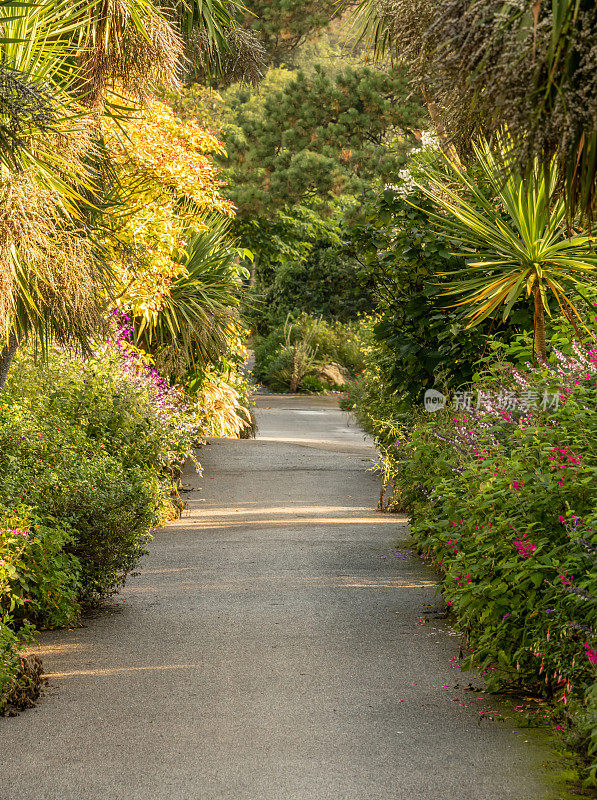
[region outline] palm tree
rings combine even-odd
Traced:
[[[228,84],[233,81],[256,82],[261,76],[265,61],[265,50],[259,38],[248,28],[242,26],[239,21],[250,14],[241,0],[166,0],[161,7],[168,9],[171,19],[175,20],[185,46],[186,63],[183,77],[190,82]]]
[[[597,256],[592,248],[594,240],[589,234],[568,235],[565,204],[562,198],[551,201],[559,176],[554,161],[548,173],[537,162],[531,173],[524,176],[508,161],[511,144],[505,141],[497,155],[485,140],[473,145],[476,173],[465,172],[444,155],[440,155],[440,165],[428,158],[422,160],[417,185],[436,205],[439,211],[431,217],[438,228],[466,258],[466,265],[451,283],[447,293],[461,298],[455,305],[469,307],[469,327],[478,324],[501,309],[503,320],[507,319],[515,303],[525,295],[534,302],[534,343],[540,359],[546,360],[545,314],[551,315],[549,297],[554,297],[562,313],[569,319],[583,321],[569,291],[572,287],[584,285],[597,265]],[[504,179],[504,162],[508,167],[508,178]]]
[[[84,157],[90,145],[89,128],[74,100],[77,75],[72,66],[75,50],[72,40],[75,23],[71,5],[65,0],[53,3],[2,5],[0,9],[0,25],[3,35],[0,44],[3,101],[0,116],[0,274],[0,389],[4,382],[19,342],[29,334],[34,333],[43,344],[54,335],[63,340],[78,339],[82,342],[99,325],[101,305],[99,293],[106,276],[85,226],[82,212],[83,192],[91,188],[91,176]]]
[[[73,2],[66,0],[43,0],[36,4],[0,3],[0,210],[0,390],[20,341],[31,334],[44,344],[53,338],[84,344],[102,324],[102,310],[110,294],[111,272],[95,240],[90,218],[97,210],[96,155],[97,123],[87,107],[103,108],[107,89],[114,83],[141,98],[158,81],[172,86],[176,83],[183,52],[182,37],[177,25],[182,22],[187,5],[176,4],[176,16],[169,18],[148,0]],[[234,21],[224,0],[196,0],[192,16],[212,40],[214,53],[226,24]]]
[[[175,280],[159,312],[135,320],[136,339],[149,351],[161,351],[160,358],[171,363],[167,373],[180,377],[191,367],[203,368],[216,361],[229,349],[230,341],[238,334],[238,313],[241,277],[237,266],[238,250],[229,235],[230,221],[225,217],[206,219],[206,229],[199,232],[189,232],[186,248],[180,256],[181,273]]]

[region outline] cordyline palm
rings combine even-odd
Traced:
[[[203,367],[217,360],[226,350],[237,329],[237,310],[240,303],[239,296],[240,279],[236,263],[238,251],[229,235],[229,219],[207,219],[208,229],[190,235],[180,262],[183,269],[179,277],[175,279],[161,309],[156,315],[136,320],[136,337],[150,349],[157,347],[177,351],[186,366],[192,363],[199,367]]]
[[[86,212],[96,190],[93,166],[94,123],[85,106],[102,106],[104,90],[113,82],[141,97],[156,80],[174,83],[182,54],[181,28],[187,6],[174,1],[173,15],[166,16],[149,0],[95,0],[91,3],[62,0],[43,0],[38,3],[0,2],[0,101],[0,321],[0,390],[20,339],[32,332],[43,342],[55,337],[82,342],[101,324],[101,308],[106,299],[111,272],[92,241]],[[217,49],[222,26],[231,19],[225,0],[196,0],[192,16]]]
[[[90,175],[82,157],[89,144],[89,127],[79,120],[80,110],[73,101],[76,78],[72,65],[75,54],[72,38],[77,27],[67,0],[52,3],[0,5],[2,96],[0,116],[0,313],[0,389],[3,384],[19,341],[33,331],[42,343],[56,333],[63,339],[80,339],[97,327],[100,316],[99,290],[105,278],[84,227],[81,211],[82,192],[91,189]]]
[[[461,297],[455,305],[468,307],[471,327],[501,310],[504,321],[508,317],[515,303],[525,295],[534,301],[534,343],[540,359],[546,360],[545,313],[551,316],[550,297],[555,300],[562,313],[571,321],[575,317],[582,322],[579,312],[570,296],[570,290],[585,283],[597,265],[597,257],[592,249],[592,237],[585,234],[567,235],[565,204],[562,199],[551,200],[558,177],[555,165],[547,172],[538,166],[525,178],[514,168],[508,170],[508,179],[504,178],[504,163],[509,144],[496,156],[486,141],[474,145],[477,168],[482,177],[478,184],[472,175],[463,171],[442,154],[440,168],[428,159],[422,161],[418,187],[437,205],[439,212],[431,217],[438,229],[458,246],[458,251],[466,256],[466,265],[446,293]]]

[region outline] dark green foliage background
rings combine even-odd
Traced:
[[[461,266],[461,258],[452,253],[452,246],[440,235],[435,232],[429,216],[431,209],[430,203],[420,193],[388,188],[365,209],[363,224],[352,232],[356,248],[359,240],[364,259],[370,264],[377,282],[376,296],[378,320],[372,330],[372,346],[369,356],[395,405],[407,411],[412,403],[420,402],[424,391],[433,385],[446,391],[469,382],[473,375],[476,363],[486,352],[487,335],[491,332],[498,338],[508,339],[520,328],[532,326],[531,309],[521,306],[514,311],[507,325],[489,322],[475,328],[467,328],[463,313],[450,306],[453,301],[441,295],[451,274]]]
[[[244,23],[258,33],[266,49],[270,62],[277,65],[291,61],[297,50],[303,43],[329,24],[337,7],[336,0],[245,0],[245,7],[252,13],[245,17]]]
[[[273,216],[280,206],[290,206],[314,199],[328,203],[342,195],[358,195],[371,188],[371,182],[388,180],[404,165],[406,155],[416,142],[414,133],[424,125],[425,116],[420,99],[413,93],[400,69],[388,73],[363,66],[358,68],[347,67],[344,71],[330,78],[323,67],[317,65],[311,74],[300,72],[285,87],[269,94],[259,114],[248,114],[239,106],[236,124],[226,126],[224,134],[228,152],[227,168],[232,197],[239,210],[239,217]]]

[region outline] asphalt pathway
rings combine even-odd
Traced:
[[[440,610],[431,572],[409,548],[405,520],[375,512],[379,484],[368,468],[374,455],[372,445],[331,399],[259,396],[259,438],[254,441],[216,440],[201,452],[205,476],[187,475],[192,490],[183,519],[158,532],[139,575],[130,579],[116,610],[87,621],[86,627],[43,635],[40,648],[51,683],[40,706],[15,718],[0,720],[0,799],[7,800],[407,800],[552,800],[543,765],[551,757],[540,737],[488,719],[481,711],[495,705],[484,695],[464,689],[469,680],[453,667],[459,641],[433,613]],[[417,624],[427,611],[429,624]]]

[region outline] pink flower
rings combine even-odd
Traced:
[[[583,646],[586,652],[587,656],[591,664],[597,664],[597,649],[590,647],[588,643],[584,643]]]
[[[559,574],[558,577],[562,585],[567,586],[571,586],[572,584],[572,580],[571,580],[565,575]]]
[[[513,545],[517,548],[518,554],[522,557],[530,557],[537,550],[537,546],[527,542],[519,540],[515,540]]]
[[[511,484],[511,486],[514,490],[519,491],[523,488],[524,484],[525,483],[521,480],[522,481],[513,480]]]

